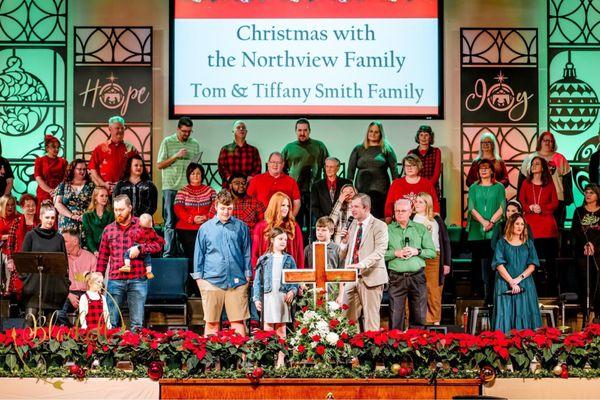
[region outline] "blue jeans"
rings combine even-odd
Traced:
[[[111,323],[113,327],[119,326],[119,310],[126,298],[127,300],[130,318],[131,329],[141,328],[144,321],[144,307],[146,300],[148,289],[147,279],[118,280],[109,280],[107,286],[107,290],[110,296],[107,296],[108,307],[110,315]]]
[[[176,236],[175,227],[177,219],[174,210],[174,204],[177,191],[173,190],[163,190],[163,207],[164,229],[164,238],[165,242],[163,254],[163,257],[176,257],[179,252]]]

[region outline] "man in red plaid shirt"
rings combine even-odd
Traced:
[[[230,179],[234,173],[246,175],[250,180],[253,176],[261,173],[261,159],[257,148],[247,143],[246,140],[247,130],[245,122],[241,121],[235,121],[233,125],[234,141],[222,147],[218,159],[218,171],[222,181],[222,187],[227,189]]]
[[[254,197],[249,195],[246,193],[247,185],[247,176],[238,173],[234,173],[229,180],[230,193],[233,195],[233,204],[234,206],[232,215],[241,220],[249,227],[250,232],[252,232],[256,224],[264,218],[264,205]],[[216,207],[214,203],[211,206],[208,217],[213,218],[216,214]]]
[[[110,259],[110,267],[107,291],[112,297],[108,302],[111,321],[112,326],[119,326],[119,316],[118,307],[121,307],[125,296],[127,297],[131,326],[132,330],[142,328],[144,316],[144,306],[147,295],[147,287],[146,270],[143,260],[145,255],[159,253],[162,249],[162,244],[155,242],[149,242],[138,245],[133,241],[140,229],[138,218],[132,216],[132,207],[130,199],[125,195],[118,195],[113,202],[113,209],[116,221],[107,226],[104,230],[100,245],[96,271],[104,274]],[[130,272],[120,272],[119,268],[124,265],[124,255],[128,249],[131,262]]]

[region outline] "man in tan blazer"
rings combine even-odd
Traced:
[[[384,222],[373,217],[371,213],[371,201],[368,195],[359,193],[351,201],[350,210],[354,219],[348,230],[344,230],[341,246],[341,257],[344,261],[345,268],[355,268],[359,276],[355,283],[345,283],[344,288],[343,302],[349,306],[347,313],[348,318],[358,321],[362,310],[363,326],[366,331],[380,329],[380,309],[384,286],[388,281],[388,276],[384,259],[388,244],[388,233],[387,226]]]

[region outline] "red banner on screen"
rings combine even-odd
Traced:
[[[197,2],[193,0],[174,0],[174,15],[176,19],[251,18],[255,19],[280,18],[437,18],[439,14],[438,9],[438,0],[349,0],[345,3],[338,0],[300,0],[296,1],[288,0],[267,0],[243,2],[239,0],[218,0],[214,1],[204,0]]]

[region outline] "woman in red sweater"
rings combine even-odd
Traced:
[[[403,198],[409,199],[413,205],[416,198],[419,193],[424,192],[430,194],[433,199],[433,208],[435,213],[440,213],[440,208],[437,194],[433,186],[429,180],[420,176],[419,173],[423,166],[422,162],[418,156],[414,154],[408,154],[402,161],[405,176],[394,180],[388,192],[385,205],[385,220],[388,224],[392,222],[393,207],[396,200]]]
[[[38,203],[38,207],[45,200],[50,200],[54,197],[57,186],[63,181],[68,163],[63,157],[59,157],[60,142],[55,136],[49,135],[45,135],[44,141],[45,143],[46,155],[36,158],[34,166],[34,176],[38,186],[36,193]]]
[[[186,173],[188,184],[178,191],[175,198],[174,207],[174,211],[177,218],[177,222],[175,227],[179,241],[183,248],[184,253],[188,261],[189,272],[193,273],[193,262],[195,243],[197,232],[200,227],[208,218],[208,214],[211,206],[216,196],[216,191],[209,186],[202,184],[203,175],[205,175],[203,167],[197,163],[190,163],[187,168]],[[192,279],[188,279],[188,294],[193,294],[200,295],[196,284]]]
[[[292,202],[288,196],[282,192],[276,192],[271,198],[265,213],[265,219],[257,223],[253,230],[252,241],[252,250],[251,259],[252,267],[255,268],[258,258],[264,254],[267,250],[270,242],[267,236],[271,229],[277,227],[282,228],[286,233],[288,237],[287,247],[285,251],[292,256],[295,261],[298,268],[304,268],[304,248],[301,228],[296,222],[291,211],[291,206]]]
[[[539,257],[546,260],[546,269],[548,276],[548,289],[550,289],[550,295],[554,295],[557,288],[557,280],[556,258],[558,254],[558,226],[553,214],[558,205],[558,199],[555,186],[546,160],[539,156],[532,158],[529,176],[522,184],[519,193],[519,200],[522,205],[526,222],[532,229],[536,249]]]
[[[20,214],[16,210],[16,200],[13,196],[9,195],[5,195],[0,198],[0,240],[2,243],[2,253],[8,254],[8,238],[11,226],[14,221]]]

